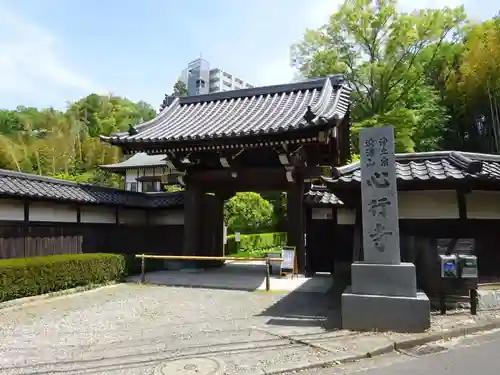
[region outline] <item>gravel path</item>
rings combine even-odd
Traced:
[[[242,374],[271,366],[306,360],[314,361],[329,353],[289,340],[285,335],[322,332],[335,316],[330,296],[313,293],[293,293],[289,295],[270,293],[212,290],[123,284],[21,308],[0,310],[0,374],[54,373],[71,374],[152,374],[159,369],[166,372],[163,360],[186,359],[209,356],[223,362],[226,374]]]

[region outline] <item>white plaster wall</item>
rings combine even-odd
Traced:
[[[331,220],[332,218],[332,207],[328,207],[324,208],[312,208],[311,211],[311,218],[314,220]]]
[[[143,168],[131,170],[127,170],[125,176],[125,186],[128,190],[128,183],[134,182],[138,182],[138,191],[142,191],[142,183],[136,180],[138,177],[147,176],[161,176],[168,173],[168,168],[164,167],[159,168],[149,168],[145,169]]]
[[[399,219],[455,219],[459,218],[458,205],[456,192],[451,190],[438,190],[430,191],[402,191],[398,192]]]
[[[125,183],[127,183],[136,182],[137,176],[138,178],[137,170],[127,170],[125,176]]]
[[[30,202],[29,215],[29,220],[32,221],[60,222],[77,222],[77,210],[75,206],[63,204],[58,204],[50,202]]]
[[[399,218],[402,219],[454,219],[459,218],[457,197],[455,191],[447,190],[441,191],[400,191],[398,194]],[[355,225],[355,210],[344,208],[337,208],[337,223],[341,225]],[[500,204],[497,211],[500,216]],[[498,200],[500,203],[500,195],[498,195]]]
[[[116,223],[115,208],[113,207],[91,206],[81,206],[81,216],[80,218],[82,223],[107,223],[112,224]]]
[[[352,209],[340,208],[338,209],[337,210],[337,224],[342,225],[353,225],[355,224],[356,214],[355,210]]]
[[[158,210],[160,211],[155,211],[151,213],[150,218],[150,223],[158,225],[184,225],[184,210]]]
[[[472,219],[500,219],[500,192],[494,191],[473,191],[466,195],[467,218]]]
[[[6,199],[0,199],[0,220],[15,220],[24,221],[24,205],[22,201]]]
[[[119,220],[121,224],[132,224],[145,225],[146,223],[146,211],[141,209],[123,209],[123,208],[119,210]]]

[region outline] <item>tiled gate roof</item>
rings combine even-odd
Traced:
[[[155,118],[135,127],[137,134],[122,133],[109,137],[100,136],[104,140],[115,145],[135,143],[160,142],[197,141],[280,133],[313,126],[325,120],[344,117],[350,102],[350,89],[342,76],[333,76],[302,82],[194,96],[176,99]]]
[[[80,183],[35,175],[5,170],[0,170],[0,195],[5,196],[66,201],[71,202],[87,204],[101,204],[134,207],[148,208],[168,208],[178,206],[182,206],[184,194],[180,192],[148,194],[137,192],[126,191],[118,189],[102,187],[90,184]]]
[[[398,182],[435,181],[495,181],[500,182],[500,155],[483,154],[452,151],[444,151],[440,152],[428,152],[416,153],[396,154],[396,177]],[[361,174],[360,163],[357,162],[337,169],[339,175],[335,178],[322,178],[328,185],[337,187],[349,185],[358,185],[361,181]]]

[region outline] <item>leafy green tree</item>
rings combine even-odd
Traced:
[[[183,191],[184,189],[183,187],[176,185],[165,185],[167,184],[163,185],[164,191],[169,192],[176,192]]]
[[[156,114],[152,107],[144,102],[135,103],[127,99],[115,96],[101,96],[93,94],[69,105],[67,111],[60,111],[50,108],[42,109],[20,106],[14,111],[0,110],[0,167],[24,172],[55,176],[75,181],[94,183],[109,186],[118,186],[118,178],[100,169],[98,165],[118,162],[122,156],[119,149],[100,142],[98,135],[127,129],[130,124],[135,124],[153,118]]]
[[[252,192],[242,192],[244,193],[239,193],[224,203],[224,216],[230,232],[253,233],[257,233],[260,231],[265,231],[272,227],[273,221],[273,206],[266,200],[261,197],[258,193]]]
[[[355,104],[352,111],[354,141],[360,128],[369,126],[394,125],[396,129],[396,151],[418,151],[438,148],[446,119],[446,110],[441,105],[437,91],[426,82],[424,72],[425,66],[434,62],[447,38],[454,42],[454,37],[463,27],[466,17],[463,7],[452,8],[417,10],[411,13],[397,12],[397,0],[345,0],[337,12],[330,17],[330,22],[317,30],[307,30],[302,41],[292,47],[292,60],[304,76],[314,77],[343,73],[352,85]],[[425,141],[419,138],[428,134],[432,135]]]
[[[172,96],[177,97],[183,97],[188,95],[188,92],[187,87],[185,83],[179,79],[174,85],[173,90]]]
[[[472,141],[476,151],[500,153],[500,19],[495,19],[474,26],[467,35],[459,68],[449,83],[450,93],[454,96],[456,114],[462,114],[468,123],[462,124],[462,129],[465,129],[464,136]]]

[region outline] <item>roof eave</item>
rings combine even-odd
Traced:
[[[187,144],[194,144],[206,142],[217,143],[226,143],[232,140],[236,142],[241,141],[247,138],[281,136],[295,132],[321,130],[332,125],[332,120],[336,120],[340,117],[336,115],[329,119],[323,119],[318,121],[314,121],[310,124],[302,123],[300,125],[289,128],[279,128],[274,131],[262,132],[252,132],[235,134],[207,135],[203,137],[196,137],[168,139],[163,138],[151,139],[145,139],[125,138],[119,139],[107,137],[104,141],[110,144],[121,147],[127,147],[141,149],[136,146],[152,146],[160,144],[166,149],[183,147]]]

